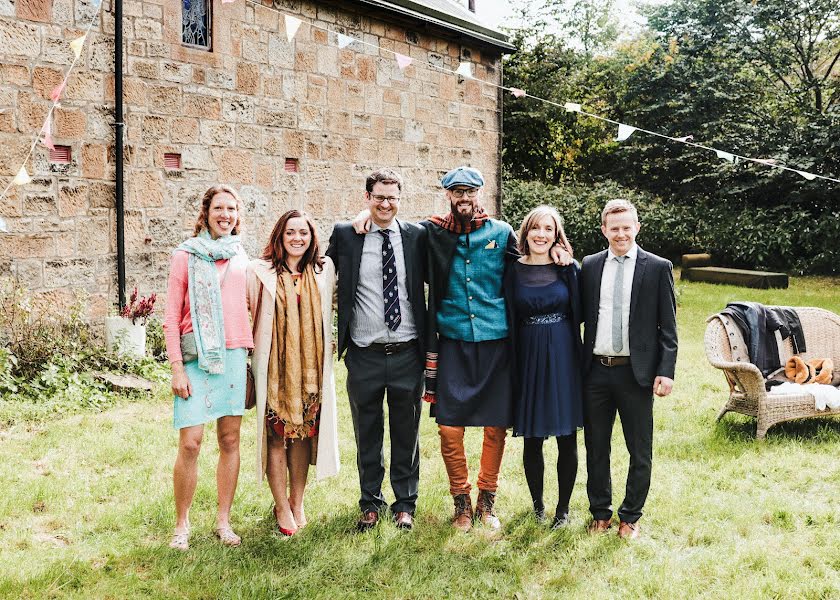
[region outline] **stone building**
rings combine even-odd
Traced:
[[[245,240],[250,254],[258,253],[277,217],[286,209],[302,206],[315,215],[323,236],[334,221],[357,213],[366,172],[382,164],[400,169],[407,181],[401,215],[416,219],[446,209],[437,180],[451,166],[471,163],[487,175],[487,207],[499,209],[501,91],[477,80],[502,83],[501,55],[511,48],[503,35],[480,24],[474,14],[453,0],[263,0],[123,0],[125,146],[125,251],[128,290],[138,284],[142,293],[165,291],[169,253],[192,230],[200,197],[209,184],[222,181],[237,187],[245,203]],[[49,97],[74,59],[69,43],[94,22],[53,117],[54,152],[38,143],[27,166],[33,182],[10,189],[0,206],[9,233],[0,233],[0,274],[14,274],[32,290],[56,303],[65,303],[77,288],[90,293],[92,317],[107,312],[117,299],[114,119],[114,0],[0,0],[0,189],[15,175],[53,104]],[[455,71],[462,60],[471,64],[475,80],[441,72],[427,63]],[[302,24],[294,39],[288,42],[284,15],[300,18]],[[401,71],[392,52],[411,57],[415,62]],[[337,45],[337,32],[359,40],[342,50]]]

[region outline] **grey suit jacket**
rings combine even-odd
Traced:
[[[677,350],[676,306],[672,265],[670,261],[648,252],[639,247],[636,266],[632,284],[629,326],[630,360],[635,378],[640,386],[651,387],[657,375],[674,379]],[[592,365],[592,357],[598,320],[601,280],[607,253],[607,249],[596,254],[585,257],[582,264],[582,284],[584,324],[584,348],[583,363],[584,373],[588,374]]]

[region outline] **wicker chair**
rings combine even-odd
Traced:
[[[730,387],[729,399],[718,415],[718,421],[729,411],[757,417],[756,439],[763,440],[768,429],[777,423],[800,418],[840,414],[840,409],[816,411],[813,394],[768,394],[765,389],[765,380],[758,368],[750,363],[743,338],[737,328],[724,322],[728,317],[717,314],[709,317],[705,335],[705,349],[708,360],[715,367],[722,370]],[[836,366],[840,369],[840,316],[826,310],[810,307],[796,307],[802,325],[807,349],[801,356],[806,360],[813,358],[831,358]],[[793,355],[791,340],[784,341],[783,355],[786,359]]]

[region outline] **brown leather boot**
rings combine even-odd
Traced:
[[[467,493],[453,496],[455,511],[453,521],[453,526],[457,529],[466,533],[472,528],[473,511],[470,497]]]
[[[476,519],[484,525],[494,531],[498,531],[501,527],[500,521],[496,515],[494,509],[496,494],[485,490],[480,490],[476,506]]]

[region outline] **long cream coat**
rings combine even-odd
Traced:
[[[267,458],[267,431],[265,425],[268,363],[271,346],[277,276],[270,263],[257,258],[251,261],[247,270],[247,294],[249,309],[252,313],[252,319],[257,318],[253,313],[258,305],[259,283],[263,283],[263,296],[257,330],[254,334],[254,349],[251,363],[255,381],[257,421],[257,477],[260,482],[266,470]],[[335,384],[333,375],[332,344],[332,316],[333,296],[336,280],[335,268],[330,258],[324,256],[324,269],[315,276],[321,298],[324,338],[324,358],[321,409],[317,453],[316,476],[318,480],[335,475],[339,470],[339,460]]]

